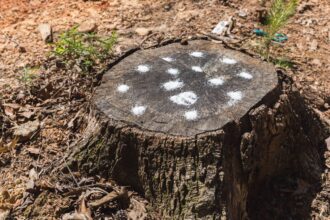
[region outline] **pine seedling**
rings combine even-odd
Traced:
[[[262,44],[263,49],[263,53],[267,60],[268,58],[269,60],[269,54],[272,41],[280,29],[282,29],[287,23],[290,18],[295,14],[297,7],[299,3],[299,0],[273,0],[273,1],[269,10],[266,22],[266,26],[265,31],[266,29],[267,34],[264,38]]]

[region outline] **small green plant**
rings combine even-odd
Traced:
[[[78,31],[78,26],[76,26],[61,34],[57,42],[55,42],[54,47],[53,54],[58,57],[59,57],[65,62],[74,61],[83,71],[87,72],[91,70],[93,66],[104,61],[110,54],[114,45],[117,41],[117,37],[116,33],[112,33],[111,37],[103,38],[98,36],[94,33],[82,33]]]
[[[272,61],[276,66],[286,69],[290,69],[294,68],[294,64],[290,59],[286,58],[278,58]]]
[[[32,81],[37,78],[37,71],[40,69],[37,67],[33,68],[29,67],[24,67],[21,75],[19,78],[19,79],[23,84],[27,86],[31,85]]]
[[[289,19],[290,18],[295,14],[297,6],[298,6],[299,0],[273,0],[266,19],[266,23],[265,30],[267,34],[264,37],[262,41],[262,54],[266,59],[270,59],[269,58],[270,49],[272,41],[276,36],[279,30],[283,28],[287,23]]]

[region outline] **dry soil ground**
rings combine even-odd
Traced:
[[[78,173],[62,174],[67,177],[67,181],[58,181],[51,178],[50,171],[60,163],[64,163],[61,159],[81,133],[79,114],[79,110],[84,107],[91,95],[91,88],[94,78],[88,76],[82,77],[77,71],[58,68],[48,56],[52,46],[43,42],[37,28],[40,23],[49,23],[53,28],[55,40],[58,34],[77,24],[92,23],[99,35],[108,36],[115,30],[119,36],[119,41],[114,50],[114,57],[121,55],[127,49],[138,46],[145,47],[159,43],[172,38],[186,38],[208,34],[220,20],[225,20],[231,16],[236,20],[227,41],[236,47],[252,51],[256,38],[251,31],[259,26],[257,10],[260,6],[257,0],[250,1],[236,0],[223,1],[215,0],[180,0],[176,1],[144,0],[103,0],[97,1],[47,0],[0,0],[0,132],[0,215],[7,215],[21,219],[56,219],[78,207],[82,213],[88,213],[83,205],[84,199],[78,200],[79,195],[87,188],[78,187],[78,192],[72,192],[75,185],[81,186],[87,183],[98,184],[103,190],[117,187],[112,183],[97,177],[91,180],[80,177]],[[295,63],[295,68],[288,71],[305,98],[322,114],[330,119],[330,0],[302,0],[297,13],[283,31],[289,38],[285,44],[276,46],[273,53],[277,57],[285,57]],[[330,142],[325,155],[325,166],[322,181],[322,188],[313,201],[310,214],[313,219],[330,219],[330,213]],[[16,140],[13,135],[16,126],[31,121],[37,121],[37,128],[29,140]],[[143,217],[145,201],[136,195],[134,200],[139,208],[130,208]],[[24,77],[24,67],[32,67],[35,81],[29,83]],[[108,216],[119,216],[115,206]],[[93,213],[94,216],[101,216],[102,210],[97,210],[101,213]]]

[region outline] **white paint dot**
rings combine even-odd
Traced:
[[[129,90],[129,86],[124,84],[122,84],[118,86],[117,89],[118,92],[125,93]]]
[[[197,51],[190,53],[190,56],[196,57],[200,58],[204,56],[205,55],[201,52]]]
[[[175,76],[179,74],[179,70],[175,68],[171,68],[167,70],[167,74],[168,73]]]
[[[219,86],[224,84],[224,81],[223,77],[218,77],[210,79],[209,78],[208,83],[212,86]]]
[[[192,66],[192,70],[196,72],[203,72],[202,68],[199,66]]]
[[[230,101],[228,103],[229,106],[231,106],[235,104],[237,102],[242,99],[243,95],[241,91],[230,91],[232,92],[229,92],[226,94],[230,97]]]
[[[192,110],[190,111],[186,111],[184,117],[185,115],[185,118],[189,121],[196,120],[198,117],[198,112],[196,110]]]
[[[228,58],[223,58],[222,61],[223,63],[230,64],[235,64],[238,62],[234,59]]]
[[[181,93],[170,97],[170,100],[175,103],[179,105],[183,105],[188,106],[193,104],[197,101],[198,97],[197,96],[194,92],[190,91],[186,91],[188,92],[183,92]]]
[[[241,72],[237,75],[240,77],[246,79],[252,79],[253,77],[250,73],[246,72]]]
[[[144,106],[140,106],[136,105],[138,106],[134,106],[131,110],[132,113],[137,116],[140,116],[144,114],[146,110],[146,107]]]
[[[150,69],[148,65],[139,65],[137,68],[137,70],[141,73],[145,73],[149,71]]]
[[[162,86],[165,90],[170,91],[180,88],[182,88],[184,85],[184,83],[178,79],[179,80],[169,81],[167,82],[162,85]]]
[[[175,60],[173,58],[169,57],[163,57],[162,59],[167,62],[172,62]]]

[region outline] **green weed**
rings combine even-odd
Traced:
[[[54,42],[54,47],[53,54],[58,57],[62,59],[63,62],[68,63],[74,61],[82,70],[86,72],[91,71],[94,65],[98,64],[102,62],[109,57],[113,47],[117,41],[117,37],[116,33],[112,33],[110,37],[103,38],[98,36],[94,33],[82,33],[78,32],[78,26],[76,26],[65,32],[60,35],[58,41]]]
[[[286,69],[290,69],[294,68],[294,64],[290,59],[286,58],[278,58],[272,61],[276,66]]]

